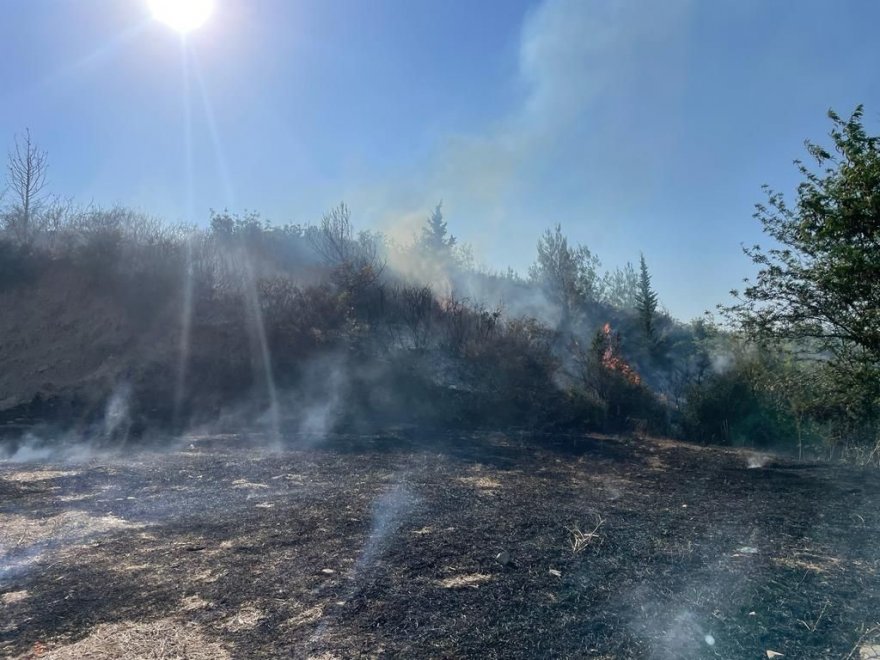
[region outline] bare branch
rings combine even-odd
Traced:
[[[23,138],[16,136],[13,147],[8,154],[7,168],[8,188],[16,199],[16,212],[12,216],[15,226],[13,228],[22,240],[27,240],[30,233],[33,215],[38,211],[44,200],[43,192],[47,183],[48,155],[33,142],[29,129],[26,130]]]

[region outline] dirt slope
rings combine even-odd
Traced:
[[[0,291],[0,307],[10,313],[0,314],[0,406],[0,419],[16,413],[52,417],[52,410],[29,410],[36,397],[44,402],[76,408],[75,414],[88,415],[92,407],[103,405],[114,388],[125,382],[136,381],[140,374],[161,356],[175,349],[177,324],[169,322],[170,305],[157,308],[140,318],[132,311],[138,301],[132,300],[127,306],[117,299],[98,290],[80,270],[60,264],[44,270],[34,281]]]

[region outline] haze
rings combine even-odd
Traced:
[[[51,182],[54,193],[104,205],[122,203],[170,221],[207,223],[209,209],[256,210],[275,222],[309,222],[343,199],[362,225],[407,238],[441,198],[451,232],[473,245],[478,259],[491,268],[524,270],[533,259],[536,235],[558,221],[571,239],[588,245],[609,269],[647,254],[664,304],[675,316],[687,320],[714,306],[751,271],[738,247],[761,240],[751,214],[763,182],[788,191],[798,179],[790,161],[800,156],[803,138],[824,134],[827,108],[880,107],[880,44],[874,32],[880,9],[874,2],[711,2],[617,3],[570,0],[422,3],[386,0],[377,2],[221,0],[210,23],[187,36],[184,76],[179,35],[151,18],[147,2],[30,0],[6,5],[0,26],[2,95],[0,133],[8,139],[28,126],[52,158]]]
[[[6,144],[0,181],[0,656],[51,660],[171,658],[643,658],[647,660],[880,658],[880,239],[880,5],[876,1],[624,0],[19,0],[0,7],[0,132]]]

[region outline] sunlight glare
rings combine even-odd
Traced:
[[[205,24],[214,11],[214,0],[149,0],[149,5],[155,19],[167,25],[182,34],[190,32]]]

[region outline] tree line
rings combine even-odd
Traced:
[[[848,119],[831,112],[830,148],[806,143],[815,168],[797,162],[802,179],[792,203],[770,188],[755,214],[772,247],[749,246],[744,252],[757,268],[757,277],[712,315],[685,323],[664,311],[646,257],[606,272],[589,246],[572,244],[557,223],[538,237],[535,260],[526,275],[475,268],[469,249],[450,233],[442,204],[435,206],[409,245],[399,245],[374,232],[356,230],[349,208],[341,204],[312,225],[271,225],[255,214],[213,213],[208,227],[169,226],[125,209],[81,209],[46,194],[48,158],[26,132],[10,150],[0,238],[0,291],[36,282],[46,269],[63,262],[94,281],[97,295],[138,296],[140,307],[180,305],[182,282],[187,281],[194,299],[193,331],[206,341],[190,358],[216,377],[211,337],[222,319],[238,328],[227,377],[254,369],[244,298],[255,296],[277,376],[292,391],[300,389],[304,362],[332,351],[346,356],[346,406],[369,414],[384,407],[386,416],[415,411],[437,423],[510,424],[663,433],[701,442],[771,447],[877,463],[880,441],[880,139],[866,132],[861,106]],[[188,396],[194,403],[206,385],[198,381],[199,365],[193,364]],[[385,371],[374,383],[364,375],[379,363]],[[370,393],[388,386],[384,404]],[[405,389],[406,406],[389,404]],[[244,379],[239,389],[255,388],[258,379]]]

